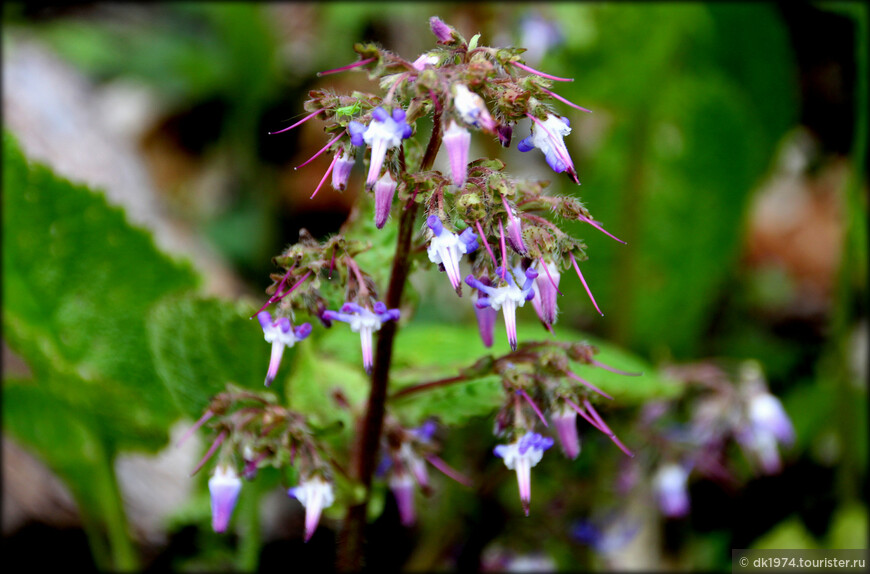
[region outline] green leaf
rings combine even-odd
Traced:
[[[590,260],[580,265],[603,312],[610,338],[641,353],[689,357],[706,352],[704,336],[715,304],[720,301],[741,247],[742,228],[751,193],[770,164],[778,142],[796,118],[795,90],[796,70],[785,27],[772,5],[724,5],[595,5],[582,12],[583,27],[591,31],[578,40],[569,37],[566,47],[541,67],[564,76],[583,77],[586,81],[558,87],[560,95],[596,111],[592,116],[580,114],[573,126],[578,134],[594,132],[585,158],[575,156],[581,176],[583,198],[594,217],[629,244],[620,245],[585,224],[574,224],[571,231],[587,242]],[[563,281],[566,314],[593,312],[578,281]],[[583,154],[582,138],[572,135],[568,146]],[[556,7],[566,22],[572,6]],[[626,37],[636,38],[640,44],[623,42]]]
[[[810,550],[819,548],[819,544],[808,531],[798,516],[794,515],[776,526],[755,541],[751,546],[752,549],[768,550],[779,549],[801,549]]]
[[[861,504],[854,503],[843,506],[838,509],[832,519],[832,523],[828,533],[828,542],[824,547],[830,549],[858,549],[867,547],[868,523],[867,508]]]
[[[391,390],[457,375],[461,370],[470,366],[482,356],[491,355],[499,356],[509,351],[506,342],[499,342],[504,348],[486,349],[481,342],[475,324],[452,325],[433,323],[412,324],[401,327],[397,335],[393,356]],[[615,406],[630,406],[653,398],[672,396],[680,391],[679,384],[660,377],[650,364],[615,346],[574,331],[556,327],[557,341],[586,341],[598,347],[597,360],[614,368],[628,372],[644,373],[640,376],[630,377],[610,372],[600,368],[573,363],[574,371],[613,396]],[[474,416],[490,416],[505,398],[499,377],[485,376],[473,380],[443,387],[398,399],[393,403],[396,410],[412,425],[430,416],[438,416],[445,424],[459,424]],[[335,325],[318,345],[320,352],[339,361],[357,365],[358,372],[362,371],[359,336],[342,325]]]
[[[214,395],[225,390],[228,382],[255,391],[265,391],[264,382],[270,359],[271,345],[264,340],[262,329],[256,319],[250,320],[250,305],[203,298],[188,295],[165,300],[154,308],[149,318],[148,328],[149,342],[158,374],[178,406],[188,416],[198,420]],[[295,348],[285,350],[278,376],[271,388],[280,395]]]
[[[151,306],[164,295],[195,287],[197,280],[189,264],[174,262],[157,250],[149,233],[129,225],[120,209],[108,205],[103,195],[54,175],[46,166],[28,163],[11,134],[3,132],[3,219],[4,335],[12,348],[26,360],[45,393],[68,405],[82,417],[93,417],[96,431],[113,448],[156,449],[167,442],[167,430],[177,413],[167,392],[158,379],[147,344],[145,318]]]
[[[22,444],[37,454],[68,486],[79,507],[82,519],[96,563],[101,570],[134,571],[138,569],[137,558],[129,534],[112,461],[112,452],[108,449],[98,427],[86,415],[54,397],[46,388],[45,381],[8,381],[4,382],[3,403],[3,417],[6,429]]]

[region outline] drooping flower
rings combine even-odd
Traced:
[[[459,268],[459,263],[463,254],[470,253],[478,249],[477,236],[469,226],[458,235],[446,230],[438,216],[433,214],[428,217],[427,224],[432,233],[427,252],[430,261],[437,264],[442,264],[454,289],[461,294],[461,278]]]
[[[660,467],[653,478],[653,486],[659,507],[663,515],[670,518],[678,518],[688,514],[690,506],[689,496],[687,487],[688,471],[682,466],[675,463],[669,463]]]
[[[285,347],[293,347],[296,342],[303,340],[310,334],[312,328],[309,323],[304,323],[294,328],[287,317],[281,317],[274,321],[269,311],[261,311],[257,316],[264,332],[264,337],[267,342],[272,343],[271,359],[265,380],[265,386],[270,386],[277,374]]]
[[[516,308],[524,305],[526,301],[531,300],[534,296],[533,286],[534,280],[539,274],[531,267],[525,271],[525,282],[522,288],[517,285],[509,272],[505,272],[500,266],[496,271],[496,275],[504,278],[506,285],[501,287],[491,287],[476,279],[471,275],[466,277],[465,282],[470,286],[483,292],[488,296],[479,298],[474,304],[479,308],[488,306],[497,311],[501,309],[503,313],[509,342],[512,350],[516,350],[517,344],[516,319]]]
[[[477,320],[480,334],[482,341],[487,349],[492,346],[494,339],[494,329],[498,311],[489,306],[482,306],[474,305]],[[487,276],[482,276],[478,281],[487,286],[493,285]],[[478,300],[487,296],[484,292],[479,290],[477,297]]]
[[[439,56],[435,53],[425,53],[420,56],[412,63],[412,67],[417,70],[420,71],[424,70],[427,65],[434,66],[440,61]]]
[[[413,131],[411,127],[405,120],[405,111],[397,108],[390,114],[379,105],[372,112],[372,120],[367,127],[356,121],[349,122],[348,127],[351,137],[351,143],[356,146],[367,144],[372,148],[369,171],[366,182],[366,187],[371,188],[378,178],[387,151],[392,148],[400,146],[403,140],[411,136]]]
[[[483,99],[477,94],[471,91],[463,84],[454,84],[453,100],[454,106],[461,119],[468,124],[492,133],[496,133],[497,128],[497,124],[490,114]]]
[[[216,468],[208,483],[211,501],[212,521],[213,530],[218,533],[225,532],[231,517],[241,489],[242,483],[234,469],[228,466],[221,465]]]
[[[467,175],[468,158],[471,136],[470,132],[466,129],[460,126],[453,120],[451,120],[448,128],[444,133],[443,138],[443,142],[447,150],[451,172],[452,181],[455,186],[460,187],[464,185]]]
[[[353,151],[353,147],[349,149],[341,149],[338,154],[332,174],[332,187],[338,191],[345,191],[351,171],[355,163]]]
[[[390,488],[395,498],[397,505],[402,525],[408,527],[412,526],[416,520],[416,516],[414,500],[415,488],[414,480],[409,473],[402,471],[392,473],[389,482]]]
[[[794,428],[779,399],[767,392],[761,392],[756,394],[750,399],[748,407],[748,426],[738,431],[737,436],[738,441],[748,450],[754,454],[765,474],[777,474],[781,469],[782,465],[778,448],[778,444],[789,446],[794,442]]]
[[[562,450],[566,457],[572,459],[576,459],[581,450],[579,437],[576,423],[577,415],[576,411],[564,404],[557,412],[551,415],[551,419],[556,429]]]
[[[509,205],[505,197],[502,195],[502,202],[505,208],[508,217],[507,230],[507,241],[516,252],[520,254],[526,254],[527,249],[522,236],[522,226],[514,208]]]
[[[396,182],[387,171],[376,183],[374,187],[375,203],[375,224],[378,229],[383,228],[389,216],[392,202],[397,186]]]
[[[341,321],[349,324],[352,331],[360,334],[364,366],[367,373],[370,373],[373,365],[372,337],[374,332],[380,330],[384,322],[390,320],[398,320],[400,316],[400,309],[387,309],[383,302],[376,302],[374,306],[374,312],[364,308],[355,303],[347,302],[341,308],[339,312],[328,310],[323,313],[324,319]]]
[[[531,129],[531,135],[519,142],[518,149],[522,152],[527,152],[535,148],[540,149],[544,154],[548,165],[557,173],[567,172],[577,182],[577,175],[571,158],[565,145],[563,137],[571,133],[570,122],[567,117],[560,117],[550,114],[544,122],[530,115],[533,121]]]
[[[560,274],[558,268],[553,262],[549,262],[544,265],[540,260],[536,263],[535,267],[538,272],[538,276],[535,281],[533,288],[535,294],[532,300],[532,304],[542,322],[547,325],[551,325],[555,324],[558,312],[557,301],[558,287],[560,279]]]
[[[308,541],[316,530],[323,509],[332,505],[335,499],[332,485],[318,476],[300,482],[299,486],[288,489],[288,495],[298,500],[305,508],[305,527],[304,542]]]
[[[502,124],[498,126],[497,131],[498,137],[500,142],[503,147],[508,148],[510,145],[512,137],[513,127],[509,124]]]
[[[520,498],[525,513],[528,517],[531,493],[530,486],[530,469],[538,463],[542,458],[544,451],[550,448],[554,443],[553,439],[533,432],[528,432],[517,441],[507,445],[499,445],[495,447],[494,454],[502,458],[507,468],[516,471]]]
[[[438,40],[439,43],[449,43],[453,40],[454,34],[452,29],[437,16],[432,16],[429,21],[431,30]]]

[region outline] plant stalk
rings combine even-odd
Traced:
[[[364,486],[366,493],[363,502],[349,507],[339,538],[337,565],[339,571],[354,572],[362,570],[364,563],[365,530],[372,478],[376,465],[382,431],[394,340],[398,327],[397,322],[387,321],[379,333],[372,376],[372,384],[351,468],[355,478]],[[388,308],[396,308],[400,306],[409,271],[411,244],[416,216],[419,204],[412,199],[402,210],[395,253],[385,303]],[[436,105],[431,136],[419,170],[424,171],[431,169],[441,144],[441,108]]]

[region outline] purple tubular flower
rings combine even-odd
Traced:
[[[422,442],[427,443],[431,440],[437,429],[437,423],[432,419],[427,419],[421,426],[414,429],[410,429],[410,432]]]
[[[431,31],[437,38],[439,43],[450,43],[453,39],[453,30],[437,16],[432,16],[429,21]]]
[[[530,268],[525,271],[526,280],[522,288],[516,285],[510,273],[504,273],[501,267],[495,270],[498,277],[504,275],[506,285],[498,288],[489,286],[476,279],[472,275],[468,275],[465,280],[468,285],[485,293],[487,297],[480,297],[474,304],[479,308],[490,307],[496,311],[500,309],[503,311],[508,339],[513,351],[517,349],[516,315],[516,308],[524,305],[526,301],[533,299],[534,295],[533,286],[538,274],[534,269]]]
[[[392,474],[389,482],[391,490],[395,498],[399,512],[401,524],[406,527],[412,526],[416,520],[414,500],[414,481],[408,473],[402,472]]]
[[[535,267],[538,272],[538,276],[535,281],[533,288],[535,294],[532,300],[532,304],[541,321],[546,325],[551,325],[555,324],[558,312],[557,303],[558,286],[560,279],[560,274],[556,265],[552,262],[544,264],[539,260]]]
[[[426,466],[425,461],[412,450],[408,442],[404,442],[399,450],[399,454],[405,466],[410,469],[418,483],[423,487],[428,487],[428,470]]]
[[[288,490],[288,495],[298,500],[305,508],[305,528],[304,541],[306,542],[310,539],[317,527],[323,509],[331,506],[334,501],[334,492],[331,484],[318,477],[304,481],[298,486]]]
[[[387,309],[384,303],[378,301],[374,306],[374,312],[364,308],[357,304],[348,301],[341,308],[339,312],[328,310],[323,313],[324,318],[331,321],[335,320],[348,323],[352,331],[360,334],[364,368],[370,374],[373,364],[372,339],[373,333],[381,329],[383,323],[389,320],[398,320],[400,316],[400,309]]]
[[[485,347],[489,348],[493,345],[494,337],[494,331],[495,323],[498,313],[496,310],[489,306],[481,307],[475,304],[475,309],[480,335]],[[488,277],[482,276],[479,281],[486,286],[491,286],[491,282]],[[478,290],[478,300],[485,297],[485,292]]]
[[[257,316],[264,332],[264,337],[267,342],[272,343],[272,349],[271,358],[265,381],[265,386],[270,386],[277,374],[285,347],[293,347],[297,341],[305,340],[311,332],[311,326],[308,322],[294,328],[285,316],[274,321],[268,311],[261,311]]]
[[[653,480],[655,494],[661,511],[664,516],[671,518],[679,518],[688,514],[690,506],[687,484],[688,472],[678,464],[670,463],[659,468]]]
[[[563,138],[571,132],[570,121],[565,117],[560,117],[550,114],[545,121],[529,115],[533,122],[532,127],[532,135],[522,140],[518,145],[518,149],[522,152],[527,152],[537,147],[544,153],[548,165],[557,173],[568,172],[574,180],[579,183],[573,163],[565,145]]]
[[[577,412],[566,405],[551,417],[551,419],[556,429],[562,450],[566,457],[570,459],[576,459],[581,450],[579,437],[576,424]]]
[[[436,65],[439,61],[439,56],[435,53],[424,53],[415,60],[412,64],[413,68],[419,71],[423,71],[427,65],[432,66]]]
[[[451,120],[448,129],[444,132],[443,141],[448,152],[449,161],[451,170],[452,181],[455,186],[462,187],[466,180],[467,175],[468,155],[471,137],[470,131],[460,126],[453,120]]]
[[[376,183],[374,187],[375,201],[375,224],[378,229],[383,228],[389,216],[392,202],[397,186],[396,182],[387,171]]]
[[[517,441],[508,445],[497,445],[493,453],[503,459],[507,468],[516,471],[520,498],[526,517],[529,513],[530,497],[530,469],[540,461],[545,450],[549,449],[554,443],[553,439],[533,432],[528,432]]]
[[[749,426],[737,432],[737,440],[754,455],[765,474],[775,474],[781,471],[782,464],[778,448],[778,443],[788,446],[794,442],[794,428],[779,399],[767,392],[760,392],[751,398],[748,407]]]
[[[332,185],[335,190],[342,191],[346,189],[350,174],[355,162],[353,151],[352,149],[343,149],[338,152],[334,167],[332,174]]]
[[[241,481],[232,467],[218,466],[208,483],[211,501],[212,519],[213,530],[218,533],[225,532],[237,501],[242,485]]]
[[[401,145],[403,139],[410,137],[413,131],[410,125],[405,120],[405,112],[400,109],[393,110],[392,114],[388,114],[380,105],[372,111],[372,120],[367,127],[356,121],[349,122],[348,128],[351,138],[351,143],[356,146],[367,144],[372,147],[369,170],[366,183],[366,188],[371,188],[377,179],[388,150]]]
[[[478,249],[477,236],[470,228],[466,228],[458,235],[446,230],[438,216],[433,214],[428,217],[427,224],[432,233],[427,252],[430,261],[437,264],[442,264],[454,289],[461,297],[461,278],[459,268],[459,263],[463,254],[470,253]]]
[[[494,119],[492,118],[484,101],[479,95],[471,91],[463,84],[454,84],[453,103],[456,111],[462,120],[467,124],[492,133],[496,133],[497,125]]]

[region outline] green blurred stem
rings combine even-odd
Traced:
[[[114,455],[108,453],[103,457],[105,473],[105,488],[99,489],[103,514],[106,524],[111,557],[114,571],[121,571],[128,572],[140,570],[137,554],[130,537],[122,499],[114,467]]]
[[[851,380],[853,375],[850,371],[850,337],[853,326],[850,320],[854,315],[855,307],[867,294],[867,204],[862,194],[865,178],[864,159],[867,153],[868,91],[868,10],[865,4],[852,4],[848,9],[855,25],[855,130],[851,153],[851,172],[844,188],[844,230],[843,247],[831,323],[831,344],[821,365],[823,374],[836,380],[837,395],[838,429],[841,439],[843,461],[839,466],[838,485],[845,499],[856,499],[860,494],[855,449],[849,447],[857,433],[866,431],[858,428],[854,413],[854,401],[866,399],[857,396]]]
[[[262,539],[260,524],[259,503],[263,493],[261,481],[256,480],[249,483],[243,488],[237,511],[238,530],[240,538],[235,563],[236,570],[242,572],[257,572]]]
[[[625,189],[621,207],[622,218],[619,224],[623,239],[629,245],[636,244],[641,232],[640,218],[645,177],[644,160],[648,137],[650,118],[648,109],[644,107],[637,111],[629,124],[631,128],[628,150]],[[619,285],[616,302],[612,309],[606,310],[610,315],[611,332],[610,337],[615,344],[627,346],[632,336],[632,304],[635,300],[636,255],[629,250],[617,250],[615,285]]]

